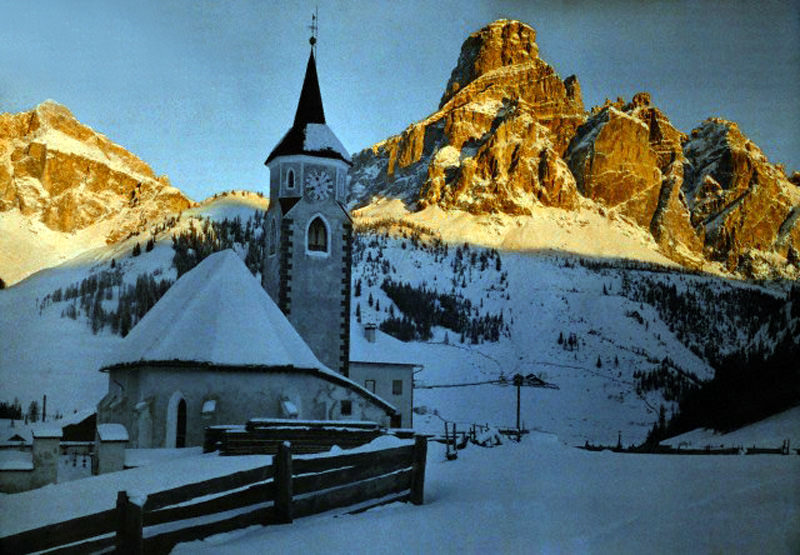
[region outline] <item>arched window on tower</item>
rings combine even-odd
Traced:
[[[328,252],[328,234],[326,225],[318,215],[311,223],[309,226],[307,234],[307,245],[308,251],[326,253]]]
[[[273,256],[276,252],[278,238],[277,231],[277,227],[274,219],[270,219],[270,232],[269,236],[270,240],[269,249],[269,254]]]
[[[293,170],[289,169],[287,173],[286,185],[288,189],[294,189],[295,185],[295,175]]]

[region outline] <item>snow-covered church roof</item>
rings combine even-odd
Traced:
[[[338,159],[350,164],[352,158],[330,128],[326,125],[324,112],[318,80],[313,49],[310,55],[293,125],[269,155],[265,164],[269,164],[272,160],[280,156],[297,155],[301,154]]]
[[[122,349],[106,365],[111,366],[142,361],[188,361],[224,365],[290,366],[317,370],[332,374],[318,359],[240,259],[231,249],[211,255],[179,279],[135,326],[124,340]]]

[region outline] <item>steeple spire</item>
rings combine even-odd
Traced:
[[[294,121],[294,127],[302,126],[309,123],[314,123],[325,124],[325,119],[324,112],[319,85],[317,73],[313,46],[310,54],[300,97]]]
[[[327,127],[320,90],[315,59],[318,28],[318,16],[315,12],[312,16],[310,43],[311,47],[303,84],[293,124],[286,134],[268,156],[265,164],[269,165],[276,157],[295,155],[308,155],[341,160],[351,166],[350,155],[331,130]]]

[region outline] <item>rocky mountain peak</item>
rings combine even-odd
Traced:
[[[471,34],[462,45],[460,54],[456,66],[452,72],[439,106],[441,108],[459,91],[479,77],[499,68],[518,64],[529,63],[538,58],[538,47],[535,41],[537,32],[531,27],[519,21],[502,19],[494,22]]]
[[[612,221],[623,221],[650,235],[661,254],[691,267],[706,267],[709,262],[720,262],[729,270],[755,276],[800,275],[800,267],[788,253],[800,250],[800,177],[787,178],[781,167],[770,164],[761,151],[731,122],[712,117],[689,136],[676,128],[647,91],[637,93],[629,101],[620,97],[584,112],[580,86],[574,75],[562,80],[551,66],[540,58],[534,29],[517,21],[499,20],[470,35],[463,44],[438,110],[423,120],[408,126],[403,132],[355,155],[351,173],[354,208],[363,206],[377,199],[400,199],[406,210],[420,213],[428,208],[461,211],[478,217],[497,214],[517,216],[535,215],[542,207],[575,210],[591,209]]]
[[[388,192],[420,207],[435,205],[444,208],[457,208],[475,214],[484,214],[496,211],[512,214],[529,214],[535,205],[573,207],[577,199],[574,180],[561,157],[576,129],[585,120],[579,84],[574,76],[563,81],[551,66],[539,58],[534,29],[518,21],[500,20],[474,33],[464,43],[439,110],[420,122],[411,125],[402,133],[358,154],[351,174],[356,204],[368,200],[375,191]]]
[[[39,220],[54,231],[73,232],[125,213],[127,223],[120,222],[108,238],[111,242],[133,231],[140,221],[158,213],[183,210],[193,203],[170,184],[166,176],[158,177],[144,161],[77,120],[67,108],[49,99],[29,112],[0,114],[0,212],[17,209],[23,214]]]

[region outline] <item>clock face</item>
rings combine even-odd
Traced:
[[[305,183],[305,190],[308,197],[314,200],[324,200],[329,196],[332,190],[332,181],[326,172],[322,171],[313,170],[306,176]]]

